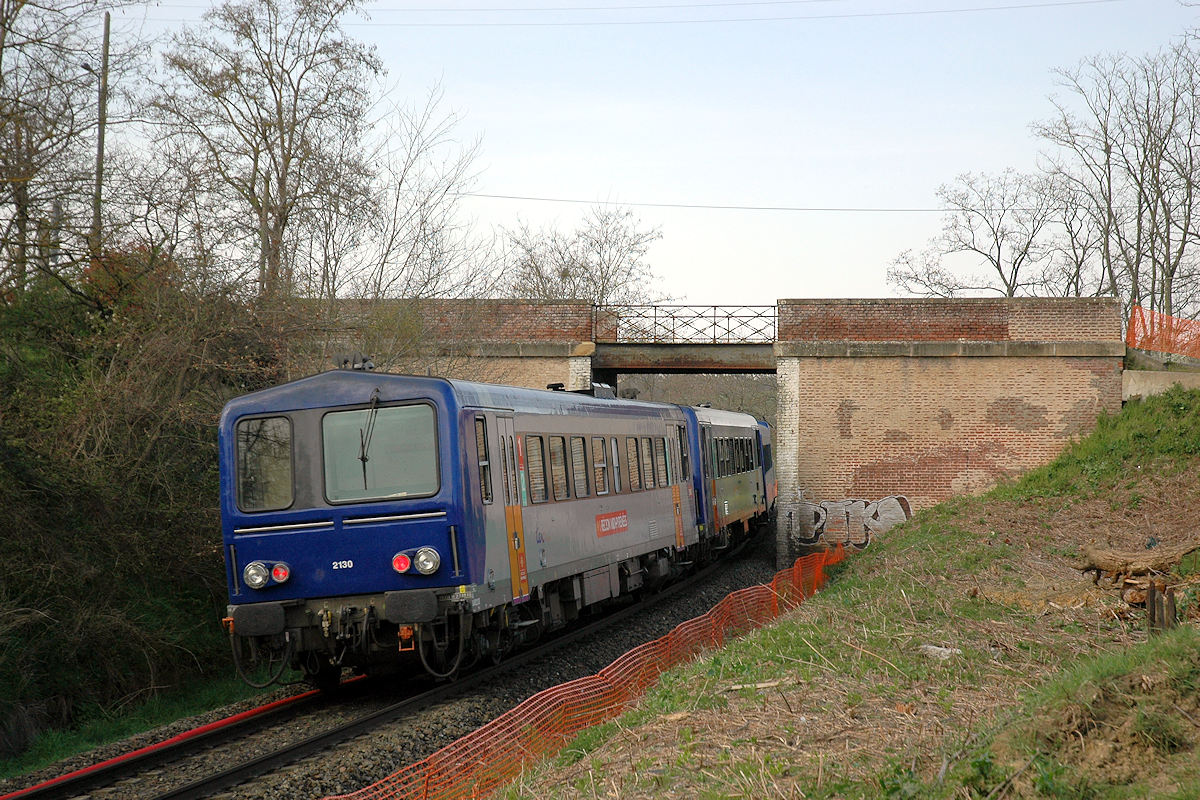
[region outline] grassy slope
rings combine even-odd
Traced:
[[[1126,606],[1115,591],[1098,588],[1071,567],[1087,540],[1122,549],[1143,549],[1151,536],[1166,546],[1200,538],[1193,516],[1200,494],[1200,393],[1175,392],[1128,406],[1051,465],[980,498],[958,499],[923,513],[844,565],[829,588],[786,618],[665,677],[636,710],[579,738],[561,757],[518,780],[507,797],[1014,797],[1102,798],[1200,796],[1200,635],[1190,626],[1147,640],[1143,609]],[[922,644],[955,650],[944,660],[925,654]],[[1196,586],[1184,589],[1184,609],[1195,615]]]

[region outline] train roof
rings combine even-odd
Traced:
[[[595,397],[583,393],[534,389],[437,377],[353,370],[330,370],[240,396],[228,402],[221,419],[254,414],[367,403],[377,387],[381,403],[410,398],[417,394],[439,398],[448,405],[500,409],[524,413],[566,414],[640,411],[641,413],[673,417],[679,413],[679,407],[672,404],[614,398]]]
[[[754,416],[743,412],[736,412],[702,406],[693,408],[698,420],[702,423],[725,426],[757,426],[758,422]]]

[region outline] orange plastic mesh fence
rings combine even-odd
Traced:
[[[1127,331],[1127,345],[1132,348],[1181,355],[1200,359],[1200,321],[1184,319],[1145,309],[1140,306],[1133,306]]]
[[[771,583],[732,592],[705,614],[682,623],[665,636],[632,649],[593,676],[581,678],[540,692],[486,725],[419,761],[366,788],[325,800],[449,800],[453,798],[484,798],[520,774],[525,764],[560,751],[579,731],[616,717],[658,680],[661,673],[733,637],[762,625],[804,601],[825,583],[824,568],[845,558],[843,546],[799,558],[792,567],[778,572]]]

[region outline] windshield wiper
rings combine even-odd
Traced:
[[[378,411],[379,389],[377,386],[372,393],[366,424],[364,428],[360,428],[360,454],[359,459],[362,465],[363,485],[364,492],[368,489],[367,464],[369,457],[368,453],[372,438]]]

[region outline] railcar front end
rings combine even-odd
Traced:
[[[291,662],[320,684],[334,683],[345,665],[365,670],[376,664],[396,663],[398,654],[427,662],[431,671],[444,670],[464,632],[455,625],[470,610],[474,546],[464,534],[472,529],[471,508],[464,508],[454,396],[444,382],[339,371],[318,375],[234,400],[227,407],[220,422],[221,501],[229,596],[227,626],[234,643],[235,661],[245,677],[248,662],[269,661],[276,674]]]

